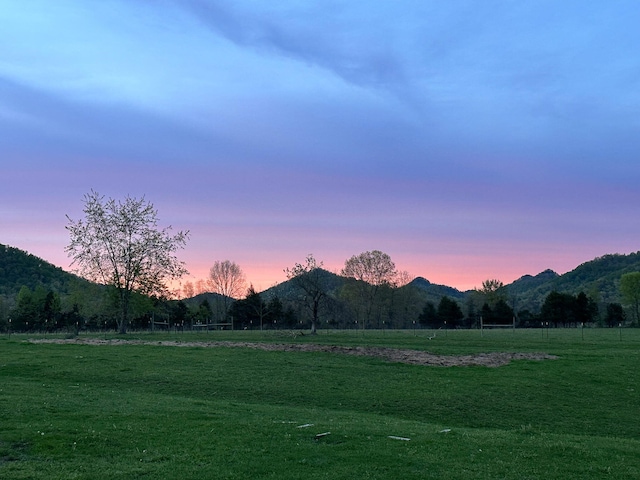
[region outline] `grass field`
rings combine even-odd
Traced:
[[[453,355],[498,351],[557,354],[557,360],[517,361],[503,367],[434,367],[390,363],[380,359],[319,352],[263,351],[245,348],[170,347],[155,345],[68,345],[27,343],[27,336],[0,337],[0,479],[128,479],[132,478],[309,479],[430,479],[640,479],[640,329],[539,330],[506,330],[441,332],[431,341],[427,331],[329,332],[295,338],[283,334],[252,332],[215,332],[196,334],[127,334],[126,339],[197,341],[219,340],[385,346]]]

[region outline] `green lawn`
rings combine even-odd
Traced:
[[[375,358],[323,353],[264,351],[242,348],[169,347],[153,345],[124,345],[110,346],[29,344],[24,336],[0,336],[0,479],[139,478],[272,478],[276,479],[357,478],[563,479],[640,478],[640,329],[527,330],[455,331],[433,333],[428,331],[328,332],[295,338],[283,334],[252,332],[215,332],[196,334],[127,334],[126,339],[201,341],[219,340],[370,345],[427,350],[439,354],[464,354],[494,351],[543,352],[559,356],[556,360],[514,362],[504,367],[430,367],[390,363]]]

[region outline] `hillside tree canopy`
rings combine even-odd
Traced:
[[[117,290],[120,315],[118,326],[120,333],[126,333],[132,291],[146,295],[165,296],[168,292],[167,281],[178,278],[187,273],[184,263],[178,260],[173,252],[185,247],[189,231],[181,231],[174,235],[171,234],[171,226],[161,229],[158,226],[157,212],[152,204],[143,198],[139,199],[127,196],[123,202],[110,198],[106,200],[94,190],[84,196],[84,211],[85,218],[75,221],[67,216],[69,223],[66,227],[70,235],[70,242],[65,249],[80,275],[92,281],[113,287]]]

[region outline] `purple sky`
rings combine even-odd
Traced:
[[[379,1],[280,2],[192,0],[114,0],[95,2],[56,0],[8,0],[0,2],[0,242],[23,249],[68,270],[66,217],[81,218],[82,196],[93,189],[108,197],[145,196],[158,208],[161,224],[191,230],[191,241],[181,254],[194,280],[205,277],[216,259],[236,261],[259,291],[286,279],[283,271],[311,253],[329,269],[338,272],[349,256],[377,248],[389,254],[401,270],[462,289],[477,287],[488,277],[506,282],[550,268],[563,273],[599,255],[640,251],[640,54],[640,7],[636,1]]]

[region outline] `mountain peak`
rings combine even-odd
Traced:
[[[432,284],[428,280],[423,277],[419,276],[420,277],[417,277],[409,283],[409,285],[420,286],[427,286]]]

